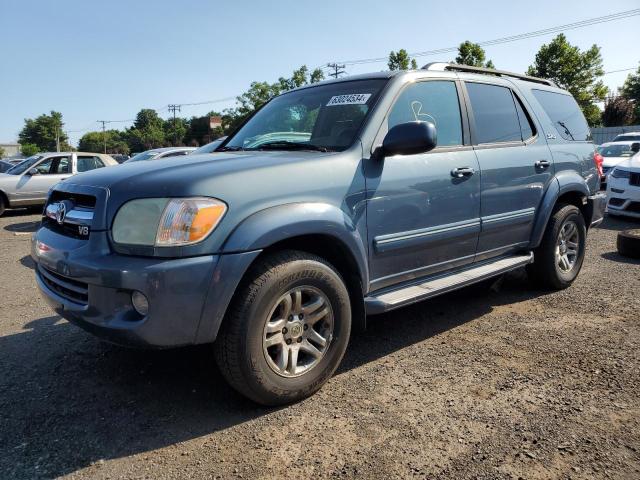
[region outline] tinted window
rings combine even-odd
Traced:
[[[427,121],[433,123],[437,130],[437,145],[441,147],[463,145],[461,116],[457,90],[454,82],[448,81],[427,81],[416,83],[407,87],[400,95],[389,114],[388,123],[389,128],[401,123],[420,121]]]
[[[528,114],[523,107],[520,100],[516,96],[516,108],[518,115],[519,120],[522,134],[522,141],[527,140],[535,135],[535,128]]]
[[[512,94],[509,88],[493,85],[474,83],[466,83],[475,122],[476,143],[490,143],[516,141],[522,141],[522,136],[518,115]]]
[[[77,168],[78,172],[83,172],[95,169],[104,167],[103,163],[98,157],[92,156],[80,156],[77,160]]]
[[[534,89],[532,92],[553,123],[560,136],[565,140],[584,141],[591,140],[591,134],[587,123],[577,103],[573,97],[569,95]]]

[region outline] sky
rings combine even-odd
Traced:
[[[191,103],[233,97],[244,92],[252,81],[274,81],[304,64],[313,69],[329,62],[387,56],[390,51],[404,48],[410,53],[455,46],[465,40],[477,42],[538,30],[637,8],[639,0],[622,0],[569,2],[537,0],[533,9],[513,1],[472,1],[386,0],[259,1],[175,0],[0,0],[0,143],[16,141],[25,120],[53,110],[61,111],[73,145],[87,130],[99,130],[98,120],[128,120],[142,108],[157,108],[165,119],[169,116],[166,106],[171,103]],[[640,15],[630,18],[565,32],[570,42],[585,50],[595,43],[600,45],[606,71],[638,67],[640,60]],[[550,35],[484,48],[498,69],[525,72],[542,43],[548,43],[555,35]],[[182,116],[189,117],[232,106],[233,100],[182,108]],[[386,62],[346,67],[349,75],[386,69]],[[629,71],[604,76],[605,83],[613,90],[622,85]],[[419,66],[432,61],[452,61],[456,53],[417,58]],[[131,123],[111,123],[110,128],[121,128]]]

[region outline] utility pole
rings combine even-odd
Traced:
[[[342,74],[346,73],[347,72],[343,69],[347,66],[345,64],[329,63],[328,65],[327,63],[327,68],[334,70],[328,74],[330,76],[335,78],[336,79]]]
[[[106,123],[109,123],[109,121],[99,120],[96,122],[101,123],[102,123],[103,141],[104,147],[104,151],[103,153],[107,154],[106,139],[106,132],[105,127]]]
[[[60,144],[59,137],[60,139],[59,127],[57,124],[55,128],[56,144],[56,152],[60,152]]]
[[[180,112],[181,110],[181,104],[171,104],[169,105],[168,106],[168,110],[173,113],[173,117],[174,139],[174,145],[177,145],[178,141],[177,140],[176,117],[176,111]]]

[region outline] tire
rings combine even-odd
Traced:
[[[3,195],[0,194],[0,215],[1,217],[4,213],[7,207],[7,206],[5,203],[5,199],[4,199]]]
[[[621,232],[618,233],[617,240],[617,249],[620,255],[631,258],[640,259],[640,229],[634,229]]]
[[[339,273],[325,260],[314,255],[292,250],[287,250],[267,256],[251,268],[232,301],[214,346],[215,358],[221,373],[234,389],[257,403],[272,406],[296,402],[309,396],[321,388],[336,370],[346,350],[351,330],[351,308],[347,288]],[[319,335],[325,342],[324,347],[318,339]],[[318,352],[312,352],[310,345]]]
[[[541,287],[550,289],[559,290],[569,287],[578,276],[584,260],[586,241],[586,227],[584,219],[580,211],[575,205],[561,204],[556,206],[546,228],[541,244],[534,252],[534,263],[528,266],[527,270],[531,279]],[[569,239],[563,243],[560,237],[561,233]],[[564,249],[566,259],[562,259]],[[570,231],[572,235],[567,235]],[[575,254],[570,254],[574,250]]]

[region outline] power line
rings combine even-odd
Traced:
[[[333,77],[336,79],[342,74],[346,73],[347,72],[343,69],[347,66],[343,64],[333,63],[329,63],[325,66],[330,69],[333,69],[333,72],[328,74],[328,75]]]
[[[535,31],[523,33],[496,39],[478,42],[478,45],[483,46],[497,45],[550,34],[589,26],[628,18],[635,16],[640,15],[640,9],[634,9],[604,16],[591,18],[576,22]],[[457,46],[412,53],[408,53],[410,57],[418,57],[435,55],[454,52],[458,50]],[[344,61],[340,62],[345,65],[358,65],[372,63],[386,62],[389,57],[377,57],[375,58],[369,58]]]

